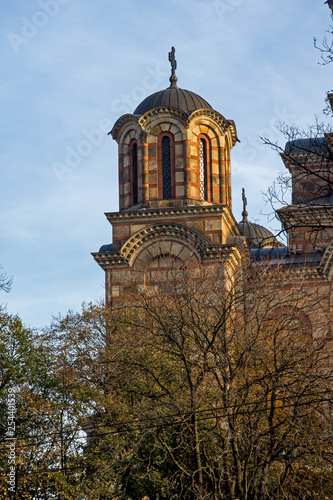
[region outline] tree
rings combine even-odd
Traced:
[[[327,37],[324,37],[324,38],[321,45],[318,45],[317,40],[318,39],[314,38],[314,45],[321,53],[322,64],[330,64],[333,60],[333,40],[332,42],[333,26],[331,25],[330,25],[327,31],[330,35],[330,39],[328,41]],[[331,20],[333,17],[333,5],[332,0],[328,0],[324,3],[328,4],[328,7],[332,10],[331,15]]]
[[[29,356],[31,351],[33,335],[29,329],[24,328],[21,321],[18,316],[11,315],[1,306],[0,311],[0,392],[4,390],[8,385],[17,384],[24,378],[26,372],[29,368]]]
[[[92,395],[90,416],[82,423],[89,437],[85,456],[86,476],[83,489],[87,495],[98,492],[103,499],[115,498],[186,499],[285,499],[325,497],[333,490],[330,416],[332,369],[329,363],[329,340],[325,324],[316,319],[317,303],[313,289],[300,281],[296,286],[293,271],[269,265],[240,270],[230,277],[219,265],[190,271],[176,263],[166,270],[163,281],[132,288],[133,300],[124,307],[112,308],[89,306],[79,315],[69,315],[54,326],[66,344],[67,361],[78,384]]]
[[[3,273],[3,268],[4,267],[0,266],[0,290],[2,290],[8,293],[11,289],[13,278],[8,276],[4,271]]]
[[[61,345],[46,331],[37,332],[24,327],[18,316],[12,316],[2,309],[0,314],[0,463],[5,474],[0,477],[1,498],[30,499],[38,500],[83,498],[80,492],[80,480],[84,471],[81,462],[84,441],[80,433],[80,426],[78,420],[83,411],[84,399],[83,395],[74,399],[75,389],[73,385],[68,389],[68,376],[64,370],[60,370],[58,364],[62,357]],[[9,482],[12,476],[14,483]]]
[[[1,451],[0,456],[1,464],[4,470],[9,470],[8,451],[7,444],[11,442],[15,438],[16,424],[16,392],[19,385],[23,382],[33,366],[34,362],[31,355],[33,346],[33,333],[28,329],[24,328],[19,317],[8,314],[4,307],[0,306],[0,311],[0,434],[2,437],[0,445]],[[0,487],[2,492],[6,492],[8,484],[8,474],[7,477],[2,477]]]
[[[305,206],[314,205],[313,200],[318,200],[318,203],[328,201],[333,189],[333,154],[330,146],[331,132],[331,127],[317,120],[314,125],[309,126],[307,130],[302,130],[295,125],[281,124],[279,129],[287,143],[283,148],[277,142],[273,143],[267,138],[261,137],[262,141],[280,154],[283,161],[289,172],[280,173],[276,181],[265,194],[266,201],[272,209],[272,213],[276,213],[277,208],[289,206],[291,195],[292,203]],[[324,221],[317,220],[315,226],[322,227]]]
[[[314,250],[317,240],[323,239],[321,234],[326,233],[326,239],[332,239],[333,218],[330,209],[332,203],[333,185],[333,141],[332,126],[315,118],[314,123],[305,129],[286,123],[281,123],[278,128],[286,141],[286,145],[282,147],[276,142],[272,142],[269,138],[261,137],[263,143],[270,146],[279,153],[289,172],[280,173],[277,179],[264,195],[267,203],[271,210],[267,215],[271,217],[275,216],[282,221],[283,227],[291,236],[294,229],[301,228],[308,229],[311,234]],[[317,40],[314,41],[316,48],[320,50],[323,64],[332,63],[332,52],[333,42],[324,38],[322,45],[318,45]],[[333,93],[328,91],[324,113],[327,117],[332,117]],[[292,204],[300,206],[298,211],[288,208],[291,196]],[[328,6],[332,10],[332,1],[328,0]],[[332,25],[328,31],[331,37],[333,31]]]

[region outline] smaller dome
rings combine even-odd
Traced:
[[[265,248],[284,247],[285,245],[278,241],[272,233],[266,228],[258,224],[252,223],[248,221],[248,213],[246,209],[247,205],[247,199],[245,195],[245,190],[243,187],[242,190],[243,208],[242,217],[243,217],[242,221],[238,223],[239,228],[242,235],[248,238],[251,249],[261,248]]]
[[[279,242],[271,232],[266,228],[258,224],[252,223],[247,220],[244,220],[238,223],[240,231],[242,235],[248,238],[251,249],[256,248],[265,248],[280,247],[285,246]]]

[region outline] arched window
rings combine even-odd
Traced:
[[[175,163],[174,140],[173,135],[167,132],[160,135],[158,141],[158,197],[161,199],[172,199],[175,195],[175,171],[174,161]]]
[[[138,203],[138,163],[137,144],[135,141],[132,145],[131,150],[131,185],[132,201],[132,205],[134,205]]]
[[[208,141],[204,138],[200,138],[199,141],[199,184],[200,200],[206,200],[211,201],[211,186],[209,152],[209,147]]]
[[[207,198],[207,153],[206,142],[204,139],[200,139],[199,143],[199,147],[200,169],[199,177],[200,181],[200,199],[202,200],[206,200]]]
[[[162,166],[163,188],[163,199],[170,199],[172,196],[172,192],[171,169],[171,150],[170,139],[167,135],[162,138]]]

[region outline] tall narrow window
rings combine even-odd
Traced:
[[[132,187],[131,185],[132,193],[132,204],[134,205],[138,203],[138,166],[137,149],[137,145],[135,142],[132,146],[131,155],[131,171],[132,177],[131,181]]]
[[[167,135],[162,138],[162,166],[163,188],[163,199],[171,199],[172,195],[172,190],[171,167],[171,156],[170,139]]]
[[[208,198],[208,188],[207,183],[208,185],[207,158],[207,145],[205,140],[204,139],[200,139],[199,144],[199,148],[200,166],[199,170],[200,192],[200,199],[203,200],[207,200]]]

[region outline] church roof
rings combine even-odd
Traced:
[[[247,237],[250,244],[250,248],[264,248],[279,247],[279,246],[283,247],[284,245],[276,240],[275,236],[265,227],[255,223],[249,222],[248,220],[244,220],[238,223],[239,228],[242,235]]]
[[[320,151],[324,151],[328,150],[327,141],[325,137],[315,137],[311,138],[304,138],[292,140],[286,143],[284,153],[297,153],[301,152]]]
[[[150,110],[161,106],[172,107],[180,109],[189,115],[199,109],[213,109],[211,105],[204,99],[195,93],[172,85],[170,87],[159,91],[145,98],[137,107],[134,112],[134,114],[141,115]]]
[[[175,58],[175,50],[173,46],[169,56],[169,60],[171,64],[172,73],[170,79],[170,87],[163,90],[158,91],[144,99],[137,107],[134,112],[135,115],[141,115],[152,109],[159,107],[171,107],[179,109],[189,115],[199,109],[213,109],[211,105],[204,99],[195,93],[194,92],[179,88],[177,85],[177,78],[175,74],[175,71],[177,67],[177,62]]]
[[[263,226],[255,223],[249,222],[248,217],[248,212],[246,211],[247,201],[244,188],[242,188],[243,209],[242,216],[243,217],[242,221],[238,223],[239,229],[242,235],[248,238],[251,249],[264,248],[284,247],[284,245],[276,239],[272,232]]]

